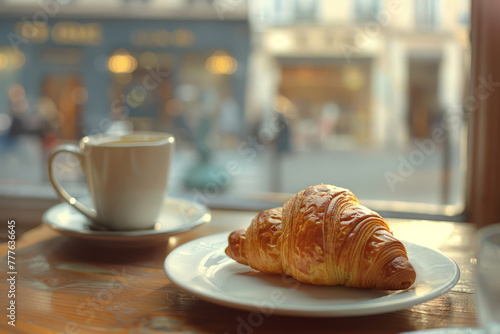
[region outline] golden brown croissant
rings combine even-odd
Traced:
[[[395,290],[409,288],[415,280],[416,274],[413,267],[410,263],[404,245],[392,235],[387,224],[379,214],[359,204],[358,200],[348,189],[324,184],[310,187],[296,194],[280,208],[276,208],[260,212],[252,221],[248,229],[231,232],[226,254],[238,262],[263,272],[289,275],[302,282],[320,285],[343,285],[349,287]]]

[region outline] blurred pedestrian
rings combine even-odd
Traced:
[[[32,132],[38,134],[42,149],[42,165],[45,169],[45,163],[51,151],[60,143],[59,134],[62,121],[59,111],[54,101],[48,97],[44,96],[37,100],[37,113]]]
[[[18,138],[26,132],[26,122],[29,112],[29,106],[24,89],[20,84],[14,84],[9,87],[8,93],[9,103],[7,109],[7,113],[9,118],[10,124],[3,139],[3,143],[1,153],[5,154],[6,153],[16,152],[18,144]]]

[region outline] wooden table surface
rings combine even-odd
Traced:
[[[8,293],[7,244],[0,245],[2,275],[0,280],[1,308],[0,332],[13,333],[213,333],[319,333],[362,332],[398,333],[407,331],[447,327],[477,327],[474,302],[473,274],[474,266],[473,237],[475,229],[472,224],[463,223],[393,220],[388,220],[396,237],[443,251],[460,266],[461,278],[451,291],[430,301],[399,311],[385,314],[357,317],[329,318],[307,318],[272,315],[266,318],[256,327],[240,325],[248,322],[250,312],[219,306],[195,297],[172,284],[163,273],[163,260],[173,248],[195,238],[219,232],[237,229],[248,225],[254,213],[248,212],[214,211],[212,221],[193,230],[171,238],[157,246],[139,249],[121,249],[101,247],[64,236],[43,225],[28,232],[16,240],[15,259],[17,276],[15,288],[16,316],[15,327],[8,324]]]

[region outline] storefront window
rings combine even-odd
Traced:
[[[355,17],[357,21],[361,22],[366,21],[364,22],[368,22],[373,19],[375,14],[379,11],[379,7],[380,1],[378,0],[355,0]]]
[[[417,29],[432,29],[437,27],[438,21],[438,14],[439,6],[441,1],[437,0],[438,1],[427,0],[424,0],[415,2],[415,22]]]

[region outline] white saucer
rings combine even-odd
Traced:
[[[435,298],[449,291],[459,280],[460,272],[456,263],[444,254],[436,250],[403,241],[411,261],[417,273],[416,281],[410,289],[393,291],[348,288],[340,286],[317,286],[301,283],[289,277],[262,273],[240,264],[228,257],[224,251],[227,246],[229,233],[225,232],[200,238],[181,245],[168,254],[164,263],[164,269],[167,276],[173,283],[200,298],[217,304],[255,312],[296,316],[321,317],[356,316],[398,311]]]
[[[208,208],[203,205],[182,199],[170,197],[166,198],[155,228],[144,230],[120,231],[102,231],[93,229],[91,221],[77,211],[70,205],[66,203],[61,203],[54,206],[45,212],[42,219],[44,223],[62,234],[76,238],[100,242],[104,245],[113,246],[136,246],[141,244],[164,240],[169,237],[192,229],[211,220],[211,214]],[[81,201],[89,204],[91,199],[87,198]]]

